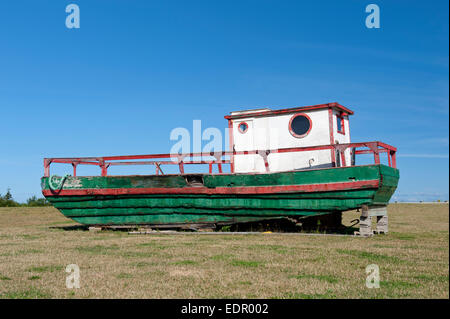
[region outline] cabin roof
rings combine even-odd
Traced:
[[[336,102],[332,102],[334,103],[330,103],[315,105],[281,109],[276,110],[272,110],[268,108],[256,109],[231,112],[230,115],[226,115],[224,119],[236,119],[250,117],[258,117],[273,116],[288,113],[293,113],[312,110],[319,109],[328,108],[332,108],[340,110],[350,115],[354,115],[354,112]]]

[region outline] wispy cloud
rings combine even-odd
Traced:
[[[426,138],[420,139],[416,142],[419,143],[430,144],[437,145],[444,145],[448,146],[449,144],[449,138],[447,137],[429,137],[431,138]]]
[[[447,154],[398,154],[397,158],[398,157],[402,157],[415,158],[439,158],[448,159],[449,157],[449,155]]]
[[[410,202],[431,201],[429,202],[444,201],[448,201],[449,199],[449,194],[448,192],[444,193],[440,193],[436,192],[437,193],[418,192],[414,192],[412,193],[397,193],[392,197],[391,201]]]
[[[448,56],[441,54],[437,54],[434,52],[425,52],[421,53],[417,52],[392,50],[381,50],[374,47],[366,47],[350,44],[325,43],[299,42],[286,44],[287,47],[294,48],[314,49],[345,53],[346,54],[351,54],[357,56],[367,56],[374,57],[378,59],[386,59],[404,63],[418,63],[426,65],[431,65],[447,69],[449,65],[448,62]]]

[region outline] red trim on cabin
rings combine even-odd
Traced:
[[[247,132],[249,127],[248,128],[248,124],[245,122],[240,122],[238,125],[238,131],[243,134]],[[241,125],[245,125],[246,129],[245,127],[245,130],[242,130],[241,128]]]
[[[234,173],[234,145],[233,126],[233,122],[230,120],[228,120],[228,125],[229,131],[228,129],[229,137],[229,144],[230,152],[233,154],[231,155],[230,156],[230,169],[231,173]]]
[[[102,189],[73,189],[54,191],[47,189],[42,191],[44,196],[73,196],[96,195],[128,195],[161,194],[206,194],[210,195],[217,194],[266,194],[281,193],[304,192],[315,192],[338,191],[354,189],[371,188],[377,188],[379,185],[379,179],[374,180],[356,181],[316,184],[296,185],[272,186],[258,186],[236,187],[219,187],[215,188],[199,187],[169,188],[124,188]]]
[[[333,115],[333,110],[330,106],[328,109],[329,125],[330,144],[331,145],[335,144],[334,143],[334,134]],[[331,148],[331,158],[332,166],[335,167],[336,165],[336,160],[335,149],[333,148]]]
[[[303,113],[296,113],[290,118],[289,125],[289,130],[291,134],[292,135],[297,138],[302,138],[308,135],[312,128],[312,122],[310,118],[307,114]],[[309,122],[309,128],[307,132],[301,135],[296,134],[293,130],[292,127],[292,122],[297,116],[302,116],[307,118]]]
[[[230,120],[231,119],[235,119],[253,117],[269,116],[274,115],[278,115],[286,113],[295,113],[312,110],[327,108],[336,108],[353,116],[354,112],[336,102],[331,103],[315,105],[299,107],[282,109],[278,110],[272,110],[250,113],[244,113],[232,115],[227,115],[223,118]]]
[[[345,123],[344,119],[345,113],[341,113],[336,115],[336,118],[337,124],[339,120],[341,124],[341,130],[339,130],[339,125],[337,125],[337,132],[341,134],[345,135]]]

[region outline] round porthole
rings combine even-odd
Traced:
[[[312,127],[312,123],[310,117],[303,113],[298,113],[293,116],[290,120],[289,125],[289,130],[291,134],[295,137],[300,138],[305,137],[310,131]]]
[[[238,127],[239,132],[242,133],[246,133],[248,129],[248,124],[244,122],[241,122]]]

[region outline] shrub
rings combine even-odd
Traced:
[[[45,206],[50,206],[51,204],[44,198],[38,198],[35,196],[33,196],[28,199],[27,198],[26,206],[32,207]]]
[[[10,189],[8,189],[5,195],[0,195],[0,207],[17,207],[22,206],[29,207],[50,206],[51,204],[44,198],[39,198],[35,196],[33,196],[27,199],[26,203],[19,203],[14,200]]]
[[[10,189],[8,189],[6,194],[2,196],[0,193],[0,207],[16,207],[21,205],[15,201],[14,200],[11,194],[11,193]]]

